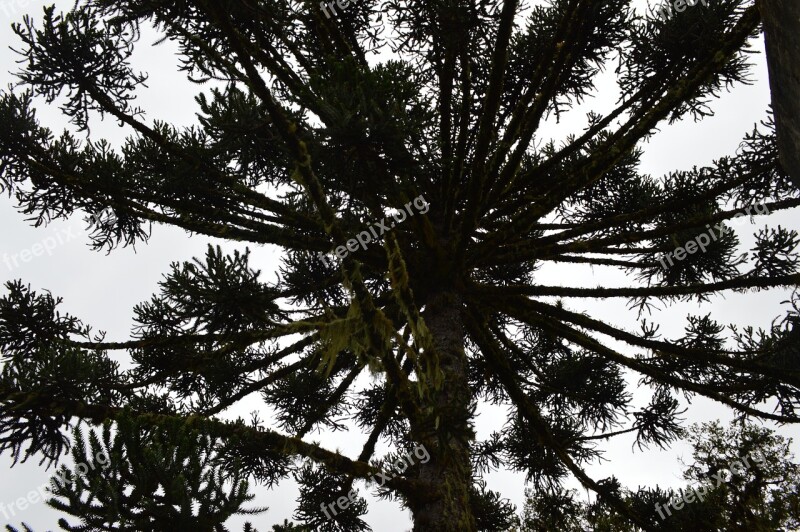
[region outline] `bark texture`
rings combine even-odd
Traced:
[[[469,446],[474,434],[471,424],[470,393],[467,375],[467,361],[464,348],[464,333],[460,311],[461,299],[452,293],[437,293],[428,300],[424,316],[425,322],[432,335],[434,347],[439,356],[439,366],[443,374],[442,386],[432,395],[432,402],[436,405],[439,416],[438,427],[435,418],[429,421],[425,438],[434,448],[430,450],[431,460],[420,467],[420,479],[438,487],[436,496],[419,501],[411,508],[414,519],[414,532],[430,532],[447,531],[472,532],[477,530],[471,510],[469,495],[472,479]]]
[[[760,8],[764,26],[768,67],[769,67],[770,85],[777,130],[781,164],[788,173],[796,186],[800,186],[800,0],[761,0]]]

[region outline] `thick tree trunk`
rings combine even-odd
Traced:
[[[773,107],[776,123],[781,164],[794,182],[796,186],[800,186],[800,0],[761,0],[760,9],[764,25],[766,48]]]
[[[469,451],[469,441],[475,436],[471,426],[470,393],[467,375],[467,363],[464,347],[464,335],[460,312],[461,300],[451,293],[439,293],[430,298],[427,302],[424,318],[433,338],[434,347],[439,355],[439,364],[444,376],[441,388],[433,394],[432,401],[436,406],[440,417],[437,430],[433,421],[429,425],[423,438],[436,448],[430,450],[431,460],[420,467],[420,479],[438,487],[436,496],[415,501],[411,508],[414,521],[414,532],[430,532],[447,531],[472,532],[477,530],[470,506],[469,493],[471,482],[471,465]]]

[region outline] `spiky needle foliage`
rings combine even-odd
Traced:
[[[640,446],[669,444],[680,431],[679,395],[708,397],[750,417],[796,423],[800,387],[795,306],[768,331],[727,329],[710,315],[689,317],[683,337],[664,338],[647,322],[635,333],[574,309],[574,298],[626,298],[641,312],[653,304],[706,299],[716,294],[798,285],[797,232],[776,228],[760,233],[749,265],[737,254],[738,238],[729,230],[706,250],[662,267],[657,258],[758,202],[774,213],[800,204],[778,161],[771,119],[745,136],[739,151],[703,167],[656,177],[638,171],[642,143],[664,123],[710,115],[708,104],[729,86],[748,82],[748,51],[760,28],[759,7],[749,0],[713,0],[663,20],[633,10],[628,0],[554,0],[529,6],[518,0],[357,0],[328,18],[317,1],[269,0],[91,0],[62,15],[48,8],[42,20],[19,23],[20,82],[0,98],[0,185],[36,223],[111,208],[116,220],[96,227],[91,237],[97,249],[146,240],[153,225],[173,225],[194,233],[252,245],[273,244],[284,251],[279,281],[268,284],[250,267],[248,253],[228,256],[211,247],[205,260],[173,265],[156,296],[134,309],[138,325],[130,341],[108,342],[80,320],[57,312],[58,299],[12,281],[0,304],[0,342],[6,362],[0,382],[0,448],[18,458],[56,459],[67,450],[71,422],[114,422],[124,441],[158,446],[147,467],[171,462],[164,449],[202,449],[217,473],[201,475],[203,463],[190,468],[199,498],[202,478],[221,495],[219,479],[248,479],[271,485],[293,475],[302,488],[295,517],[303,529],[366,530],[362,499],[327,521],[320,508],[360,485],[409,507],[416,531],[508,529],[514,509],[483,486],[482,475],[501,464],[526,473],[536,489],[555,490],[572,475],[617,513],[644,530],[657,518],[624,502],[615,479],[593,479],[584,472],[605,436],[634,432]],[[145,25],[177,44],[186,78],[200,83],[198,124],[183,129],[146,116],[133,99],[148,77],[132,69],[129,59]],[[95,482],[89,500],[73,496],[58,507],[77,516],[103,516],[112,524],[165,510],[158,503],[175,480],[167,467],[134,507],[112,494],[126,476]],[[540,125],[594,93],[597,73],[612,64],[623,96],[610,114],[588,114],[586,129],[560,143],[541,137]],[[543,286],[535,280],[540,265],[565,262],[622,269],[632,281],[628,287]],[[330,263],[317,258],[420,196],[417,212],[367,246]],[[364,433],[363,450],[346,455],[307,441],[317,428],[341,429],[348,418]],[[504,430],[478,442],[473,427],[478,401],[508,405],[511,414]],[[253,393],[262,396],[271,424],[221,421],[218,415]],[[76,128],[57,136],[36,119],[34,98],[57,104]],[[222,529],[215,519],[246,498],[236,489],[217,501],[213,515],[180,514],[204,530]],[[90,125],[98,114],[116,120],[132,133],[117,147],[92,135]],[[379,487],[374,482],[392,470],[390,461],[421,446],[431,454]],[[638,375],[653,399],[641,410],[632,406],[625,372]],[[128,353],[135,365],[124,372],[112,356]],[[382,438],[394,449],[389,458],[375,455]]]
[[[737,423],[725,428],[717,422],[693,425],[688,432],[693,449],[692,464],[685,464],[683,477],[691,483],[677,491],[647,488],[634,491],[623,489],[622,493],[629,505],[645,509],[656,507],[661,519],[655,530],[666,532],[716,532],[722,530],[744,530],[756,532],[797,529],[800,524],[800,467],[789,450],[793,441],[751,422]],[[552,530],[563,532],[636,532],[637,528],[603,503],[586,504],[580,501],[576,490],[560,490],[553,493],[532,493],[525,503],[525,509],[519,532],[548,532]]]

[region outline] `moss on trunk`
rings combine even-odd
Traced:
[[[443,375],[442,386],[431,395],[430,400],[436,412],[426,424],[424,439],[430,443],[431,460],[420,467],[420,479],[436,486],[438,492],[435,496],[417,500],[412,506],[415,532],[455,531],[468,532],[477,530],[469,499],[472,476],[469,448],[470,442],[474,437],[471,421],[471,397],[467,376],[467,361],[464,349],[464,332],[460,313],[461,301],[458,296],[448,293],[439,293],[429,299],[424,315],[425,321],[431,333],[435,350],[439,357],[439,366]]]

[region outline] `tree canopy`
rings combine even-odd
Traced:
[[[769,532],[779,530],[796,530],[800,523],[800,469],[789,449],[792,441],[754,423],[737,424],[724,429],[719,422],[692,425],[688,435],[693,448],[693,462],[685,465],[683,476],[691,484],[677,491],[643,487],[634,492],[629,489],[621,489],[627,504],[651,512],[654,508],[660,519],[655,530],[692,532],[737,531]],[[519,530],[526,532],[544,531],[579,532],[590,530],[597,532],[635,532],[637,528],[601,501],[590,504],[582,502],[575,490],[558,489],[552,492],[531,492],[526,502]]]
[[[11,280],[0,300],[0,452],[52,464],[71,450],[76,461],[106,451],[111,465],[80,477],[51,503],[82,523],[61,525],[68,530],[170,529],[225,530],[225,520],[250,508],[250,487],[293,479],[301,486],[293,521],[275,530],[367,530],[364,489],[408,507],[416,531],[509,530],[517,509],[486,487],[483,476],[499,466],[524,473],[537,492],[555,493],[572,477],[597,496],[615,516],[645,531],[661,523],[653,510],[632,504],[614,478],[596,479],[585,473],[606,438],[632,433],[639,448],[670,445],[681,433],[682,400],[705,396],[744,417],[795,424],[800,391],[798,300],[794,292],[768,329],[728,327],[711,314],[687,315],[684,334],[670,338],[642,316],[654,306],[799,285],[796,230],[766,226],[745,253],[731,221],[744,213],[780,212],[800,205],[800,196],[779,162],[774,124],[768,111],[735,152],[702,166],[651,177],[639,169],[645,142],[662,126],[685,118],[704,119],[723,90],[750,81],[752,45],[761,31],[759,7],[751,0],[716,0],[665,17],[633,9],[631,0],[553,0],[528,4],[519,0],[360,0],[340,3],[332,16],[313,0],[79,0],[69,13],[47,8],[42,19],[18,22],[19,83],[0,94],[0,187],[36,225],[82,213],[114,212],[96,223],[90,239],[98,250],[143,243],[162,224],[248,246],[273,245],[282,251],[278,280],[266,281],[245,251],[229,254],[211,245],[205,257],[170,265],[157,294],[135,307],[132,338],[110,341],[78,317],[59,311],[60,297]],[[146,27],[178,46],[180,70],[197,85],[197,123],[182,128],[150,116],[134,102],[148,75],[134,70],[130,60]],[[585,128],[563,140],[542,137],[544,121],[573,109],[595,93],[598,74],[612,67],[622,95],[612,112],[586,114]],[[617,269],[629,279],[629,286],[544,285],[536,279],[540,267],[562,263]],[[576,300],[628,299],[635,332],[575,308]],[[485,440],[475,437],[475,411],[485,403],[508,407],[508,423]],[[353,430],[364,436],[359,452],[335,452],[312,440],[315,430]],[[108,116],[131,132],[121,146],[96,136],[91,125]],[[72,128],[57,134],[36,116],[41,101],[59,106]],[[250,420],[227,421],[219,416],[255,394],[264,408]],[[634,405],[633,388],[650,393],[649,404]]]

